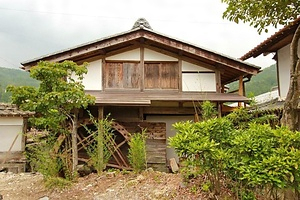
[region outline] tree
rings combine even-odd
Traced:
[[[223,14],[223,18],[226,18],[237,23],[241,21],[257,28],[260,34],[263,30],[267,32],[270,25],[277,27],[277,25],[287,25],[291,23],[299,17],[300,9],[300,0],[263,0],[259,1],[255,0],[222,0],[222,2],[226,3],[228,6],[226,10]],[[300,120],[299,112],[297,112],[297,108],[299,103],[300,89],[300,61],[297,53],[300,35],[300,27],[299,25],[294,34],[291,44],[290,50],[291,54],[290,57],[291,61],[290,72],[290,85],[288,93],[285,101],[282,119],[281,120],[282,125],[288,126],[292,130],[298,130],[298,124]]]
[[[78,109],[85,108],[89,105],[94,103],[95,99],[92,96],[85,94],[82,82],[84,73],[87,73],[87,62],[80,66],[71,61],[65,61],[61,63],[55,63],[43,61],[30,69],[30,76],[35,79],[39,80],[40,84],[39,88],[27,86],[9,86],[8,89],[12,94],[12,102],[18,105],[21,109],[26,110],[33,111],[36,113],[35,117],[30,119],[30,123],[36,128],[46,130],[51,136],[55,136],[57,138],[55,149],[55,153],[62,147],[65,154],[67,153],[71,143],[72,155],[72,159],[71,170],[74,175],[75,170],[76,170],[78,158],[77,153],[77,121]],[[62,141],[69,140],[66,142]]]

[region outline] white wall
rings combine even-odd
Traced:
[[[286,98],[289,87],[290,81],[290,45],[288,45],[278,50],[277,54],[278,58],[277,66],[278,68],[278,73],[279,89],[280,97],[283,101]],[[300,58],[300,42],[299,40],[298,47],[298,55]]]
[[[209,72],[207,71],[212,72],[214,71],[209,69],[208,69],[201,66],[196,65],[185,61],[183,61],[182,64],[182,71],[187,71],[200,72],[204,72],[202,71]]]
[[[175,136],[176,132],[172,126],[172,124],[176,123],[177,122],[190,120],[194,120],[194,116],[190,115],[191,116],[164,116],[154,115],[150,115],[146,117],[146,121],[151,122],[165,122],[166,124],[166,139],[167,150],[166,148],[167,156],[167,162],[168,162],[170,158],[175,158],[177,162],[179,162],[178,157],[176,154],[174,149],[172,148],[168,148],[168,138],[174,136]]]
[[[102,59],[90,62],[87,68],[88,69],[88,73],[84,75],[83,84],[85,86],[85,90],[102,90]]]
[[[17,138],[11,150],[12,152],[15,151],[23,151],[22,147],[25,146],[22,144],[23,134],[22,136],[23,124],[23,118],[19,117],[0,117],[0,152],[4,152],[8,151],[14,140]]]
[[[183,73],[182,76],[182,91],[201,92],[216,92],[216,83],[215,74],[213,73]]]
[[[147,61],[178,61],[178,59],[161,53],[145,48],[144,51],[144,60]]]
[[[211,70],[191,63],[183,61],[182,64],[182,89],[183,91],[204,92],[216,92],[216,82],[215,73]],[[196,72],[194,73],[183,73],[185,72]]]
[[[111,56],[105,58],[105,60],[113,60],[130,61],[139,61],[140,59],[140,48],[139,48],[132,50],[128,51],[118,54]]]
[[[88,71],[86,75],[85,73],[83,76],[84,78],[82,81],[83,86],[84,84],[85,90],[102,90],[102,59],[94,61],[88,63],[90,64],[87,67]],[[74,73],[73,73],[71,77],[76,81],[78,80]]]

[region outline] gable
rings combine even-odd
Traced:
[[[136,48],[136,49],[124,52],[111,56],[106,57],[105,60],[111,61],[112,60],[121,60],[125,61],[129,60],[134,61],[139,61],[140,59],[140,48]]]

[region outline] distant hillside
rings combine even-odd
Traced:
[[[276,73],[277,73],[276,65],[275,64],[263,69],[264,70],[257,75],[252,77],[251,81],[246,83],[245,84],[246,96],[250,97],[249,96],[249,94],[254,94],[255,96],[271,91],[272,88],[278,85],[277,82],[277,77]],[[239,83],[235,82],[228,85],[230,89],[229,91],[232,91],[237,90],[238,86],[238,84]]]
[[[38,81],[30,77],[28,72],[16,69],[4,68],[0,67],[0,102],[10,102],[11,93],[5,92],[6,88],[8,85],[25,86],[33,86],[38,87],[39,84]]]

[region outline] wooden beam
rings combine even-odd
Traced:
[[[171,107],[144,107],[144,114],[184,114],[191,115],[195,114],[194,108],[187,108]]]

